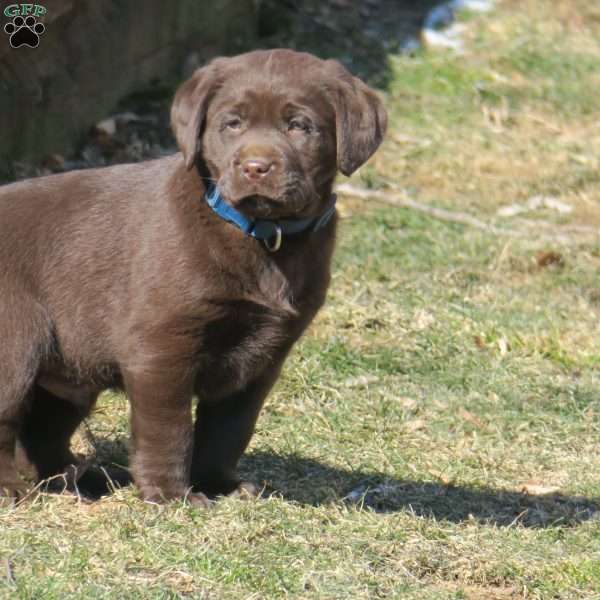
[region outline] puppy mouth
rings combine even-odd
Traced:
[[[239,182],[233,177],[224,176],[219,179],[217,184],[225,200],[234,208],[249,218],[256,219],[267,219],[272,220],[301,218],[310,205],[311,194],[306,191],[300,182],[292,181],[283,183],[273,182],[269,185],[251,184]]]
[[[298,198],[291,199],[286,197],[276,198],[260,194],[251,194],[231,200],[231,204],[234,208],[250,218],[261,219],[290,219],[297,218],[301,212],[305,209],[307,203]]]
[[[273,218],[279,216],[283,207],[281,202],[275,199],[259,194],[248,195],[234,201],[234,207],[245,215],[256,218]]]

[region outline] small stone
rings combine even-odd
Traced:
[[[96,124],[95,127],[96,131],[102,134],[106,135],[110,137],[114,136],[117,130],[116,120],[112,117],[103,120]]]

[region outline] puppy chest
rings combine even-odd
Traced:
[[[224,316],[206,325],[201,364],[198,375],[197,386],[199,394],[214,397],[222,397],[241,388],[261,374],[264,370],[277,365],[298,335],[298,325],[297,318],[283,315],[270,311],[259,306],[244,303],[226,312]]]

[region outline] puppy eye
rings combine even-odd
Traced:
[[[237,117],[233,117],[228,119],[224,122],[224,128],[234,130],[238,130],[242,127],[242,122],[241,118]]]
[[[288,124],[288,131],[293,131],[309,133],[313,130],[310,124],[302,120],[298,119],[291,119]]]

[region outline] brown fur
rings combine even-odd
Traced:
[[[124,388],[131,402],[132,472],[144,500],[159,501],[184,497],[203,505],[207,495],[230,493],[240,485],[235,468],[248,443],[264,399],[277,378],[286,355],[325,301],[336,227],[334,218],[323,230],[284,238],[282,249],[273,253],[214,214],[203,199],[206,180],[217,180],[226,200],[250,216],[296,218],[319,215],[330,196],[337,168],[348,175],[376,151],[385,130],[386,114],[375,94],[336,63],[283,49],[216,60],[198,71],[176,92],[171,121],[182,153],[154,161],[61,174],[0,187],[0,486],[6,495],[17,496],[23,487],[15,466],[15,446],[20,443],[41,479],[61,472],[74,460],[69,448],[71,434],[92,409],[99,393],[106,388]],[[269,165],[268,173],[250,173],[254,163]],[[192,417],[194,396],[197,400],[196,418]]]

